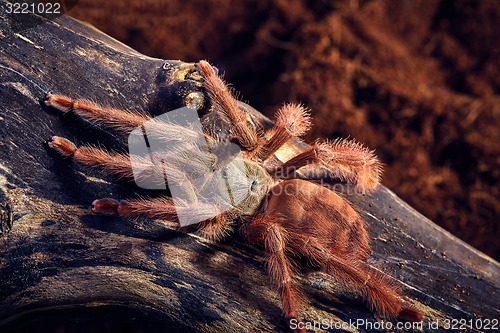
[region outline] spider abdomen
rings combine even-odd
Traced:
[[[310,182],[298,179],[282,181],[272,189],[267,209],[269,214],[276,216],[287,216],[279,221],[289,233],[291,245],[301,252],[301,241],[312,238],[319,242],[331,252],[341,254],[347,253],[357,259],[367,258],[370,251],[365,223],[351,205],[330,189]],[[296,234],[299,239],[295,239]]]

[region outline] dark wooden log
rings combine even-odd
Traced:
[[[90,214],[89,202],[98,197],[127,198],[139,192],[134,186],[109,179],[60,159],[47,149],[45,142],[54,133],[80,142],[101,144],[117,149],[124,149],[124,138],[93,127],[69,114],[61,116],[42,107],[39,100],[49,91],[92,100],[117,107],[149,110],[157,114],[182,106],[188,93],[201,90],[192,76],[193,64],[146,57],[89,26],[67,17],[61,17],[52,21],[36,18],[41,24],[15,32],[2,1],[0,13],[0,92],[0,332],[178,331],[189,332],[278,332],[286,330],[277,295],[266,275],[260,250],[246,244],[237,236],[220,243],[211,242],[192,234],[179,233],[173,226],[157,221],[129,221]],[[406,300],[424,313],[423,332],[445,332],[445,319],[467,319],[461,332],[481,332],[479,325],[499,318],[499,264],[437,226],[407,205],[385,187],[370,196],[346,196],[357,206],[369,225],[374,251],[370,263],[384,268],[406,292]],[[330,325],[362,319],[374,322],[374,317],[362,304],[353,301],[353,292],[341,289],[333,278],[306,268],[298,278],[304,290],[304,315],[309,324],[327,321]],[[380,331],[360,325],[358,332]],[[255,111],[261,122],[266,120]]]

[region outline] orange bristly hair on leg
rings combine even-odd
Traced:
[[[119,153],[111,153],[95,147],[79,147],[75,152],[73,156],[74,162],[91,167],[98,167],[108,172],[128,179],[134,179],[130,158],[128,155]]]
[[[362,191],[367,193],[374,190],[380,182],[382,170],[382,164],[373,152],[358,142],[342,139],[337,139],[333,141],[327,141],[323,143],[317,143],[318,151],[318,156],[324,163],[333,176],[353,184]]]
[[[118,214],[118,207],[120,203],[116,200],[114,199],[104,198],[106,199],[102,199],[94,200],[92,203],[92,211],[95,213],[99,213],[105,215],[113,216]]]
[[[149,176],[152,179],[157,179],[158,175],[162,175],[162,170],[160,166],[155,164],[148,158],[136,156],[129,156],[128,154],[111,152],[95,147],[87,146],[77,148],[72,142],[65,138],[54,136],[48,143],[49,147],[55,150],[64,157],[71,158],[77,163],[94,168],[99,168],[112,174],[129,179],[135,179],[132,167],[132,162],[137,166],[142,168],[144,172],[138,176],[145,182]]]
[[[123,200],[118,207],[118,215],[125,217],[132,217],[143,216],[155,219],[163,219],[171,221],[176,221],[178,220],[175,206],[171,198],[167,197],[160,197],[156,198],[140,199]]]
[[[286,229],[280,223],[279,218],[264,214],[260,214],[254,218],[252,222],[244,229],[244,234],[248,241],[254,243],[263,243],[266,255],[266,264],[268,272],[273,282],[278,288],[281,298],[284,313],[287,319],[297,319],[297,312],[299,309],[299,292],[296,282],[294,278],[296,271],[293,260],[287,256],[288,241],[289,241]]]
[[[77,148],[74,143],[65,138],[56,136],[53,136],[47,143],[49,147],[53,149],[58,152],[58,153],[64,157],[69,158],[73,157],[74,154],[77,149]]]
[[[212,219],[201,222],[199,226],[198,230],[202,236],[208,239],[216,241],[223,239],[231,233],[233,225],[233,214],[229,212],[225,212],[218,215]]]
[[[91,102],[83,100],[77,100],[61,95],[48,94],[44,100],[45,105],[55,108],[63,112],[72,112],[79,116],[92,122],[100,123],[104,125],[126,133],[141,125],[145,122],[151,119],[148,115],[107,107],[103,107]]]
[[[246,114],[240,110],[235,99],[224,82],[217,74],[211,65],[207,62],[203,60],[196,64],[196,66],[201,75],[204,80],[204,85],[210,98],[216,109],[226,115],[231,122],[233,135],[241,145],[249,150],[252,150],[256,148],[258,142],[258,138],[256,130],[248,125]]]
[[[411,317],[410,311],[402,306],[402,302],[399,297],[400,290],[397,286],[387,279],[383,273],[368,268],[367,264],[356,261],[355,257],[348,257],[344,254],[341,256],[329,251],[313,240],[308,242],[306,251],[305,252],[316,265],[320,266],[323,271],[339,279],[343,284],[361,292],[362,296],[371,309],[385,318],[392,319],[396,319],[403,311],[403,315],[407,314]],[[415,314],[412,319],[418,319],[419,311],[413,310]]]
[[[303,106],[295,104],[286,104],[277,111],[275,125],[270,130],[268,134],[269,138],[257,151],[257,155],[261,160],[265,160],[273,154],[289,140],[294,137],[299,137],[305,134],[311,128],[311,121],[310,112]]]
[[[93,212],[108,215],[118,215],[124,217],[135,217],[142,216],[157,219],[163,219],[174,222],[177,222],[177,213],[172,199],[167,197],[157,197],[159,198],[138,199],[118,201],[111,199],[100,199],[96,200],[92,203],[92,207]]]

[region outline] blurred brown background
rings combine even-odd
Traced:
[[[82,0],[68,14],[93,24],[105,32],[149,56],[187,61],[207,59],[226,73],[226,78],[242,95],[244,100],[269,116],[285,101],[299,101],[313,110],[314,126],[307,140],[350,136],[375,149],[386,166],[383,183],[418,210],[459,237],[498,260],[500,256],[499,235],[500,200],[500,32],[500,2],[495,0],[470,1],[426,0],[353,0],[349,1],[265,0],[258,1],[204,0],[148,0],[122,1]]]

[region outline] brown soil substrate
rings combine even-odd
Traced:
[[[166,0],[120,1],[83,0],[68,14],[93,24],[102,30],[147,55],[169,59],[192,61],[206,58],[227,73],[226,79],[236,87],[250,104],[269,115],[285,101],[299,101],[313,110],[314,126],[307,140],[350,136],[375,149],[386,165],[383,183],[429,218],[484,252],[498,259],[500,255],[499,229],[500,205],[500,35],[497,25],[500,20],[500,3],[494,0],[474,1],[423,0],[407,1],[306,1],[270,0],[237,2],[229,0],[195,1]]]

